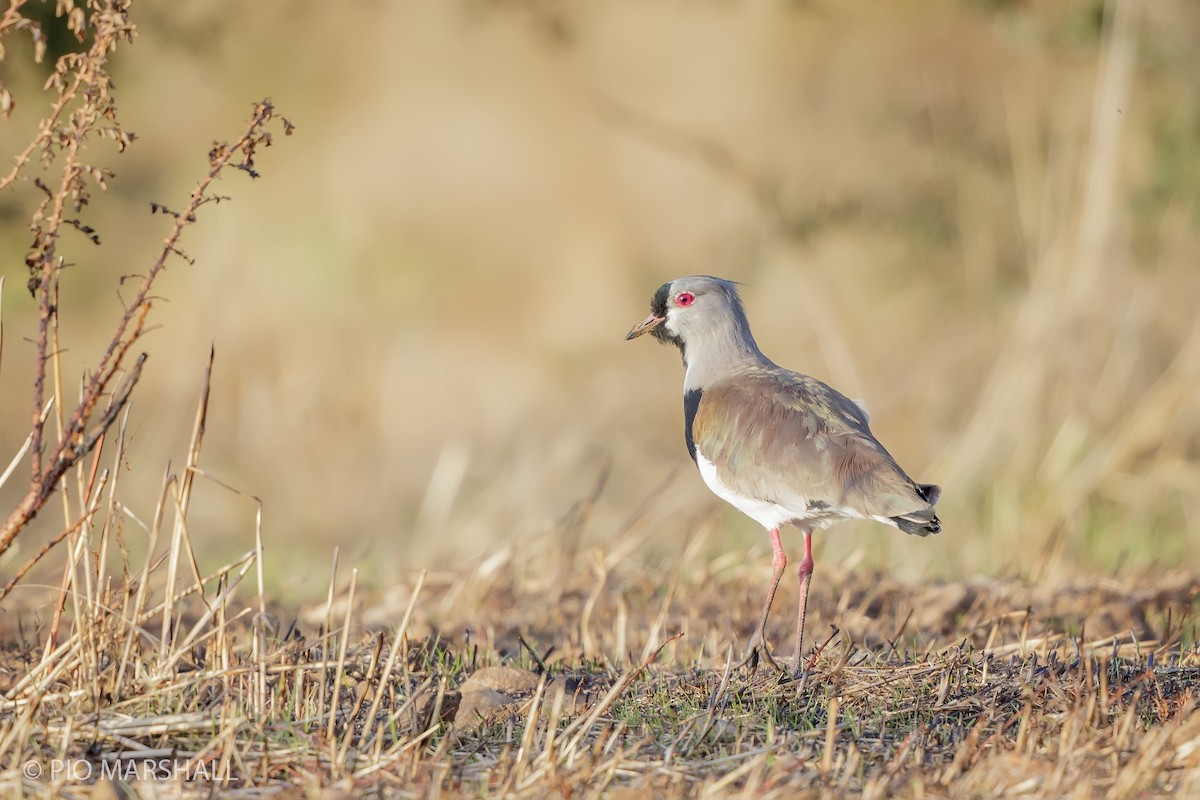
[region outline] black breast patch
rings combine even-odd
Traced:
[[[693,435],[693,424],[703,393],[702,389],[692,389],[685,392],[684,399],[685,431],[685,439],[690,457],[696,461],[696,447]]]

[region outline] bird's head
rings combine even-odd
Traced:
[[[687,346],[719,329],[729,326],[731,322],[740,328],[745,326],[745,318],[736,287],[732,282],[711,276],[691,276],[673,280],[662,285],[653,295],[650,315],[627,333],[626,341],[650,332],[659,342],[675,344],[687,358]],[[748,326],[745,331],[748,337]]]

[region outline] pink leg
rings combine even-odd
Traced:
[[[800,580],[800,585],[796,645],[794,656],[794,675],[799,678],[803,673],[803,666],[802,657],[806,610],[806,605],[814,563],[812,555],[812,529],[804,529],[805,550],[804,555],[798,567],[798,573]]]
[[[778,528],[770,531],[773,555],[772,563],[773,573],[767,594],[764,601],[759,622],[748,648],[747,653],[740,666],[745,666],[754,660],[760,648],[767,661],[774,665],[766,645],[765,628],[777,589],[787,564],[787,558],[781,544]]]

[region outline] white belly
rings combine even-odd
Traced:
[[[821,505],[811,508],[807,499],[797,497],[786,506],[775,502],[746,496],[734,491],[722,481],[716,470],[716,466],[697,449],[695,455],[700,474],[707,485],[713,493],[759,523],[768,530],[775,530],[784,525],[793,524],[802,527],[821,529],[849,518],[867,518],[862,514],[847,507]],[[895,523],[886,517],[874,517],[879,521],[895,527]]]
[[[707,459],[697,450],[695,454],[699,471],[706,484],[713,493],[762,525],[768,530],[774,530],[797,519],[797,513],[773,502],[753,498],[738,494],[729,488],[718,476],[715,465]]]

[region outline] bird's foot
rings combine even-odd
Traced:
[[[787,673],[771,655],[765,643],[760,641],[752,644],[743,660],[736,666],[740,669],[745,668],[749,670],[751,674],[755,674],[761,660],[780,673]]]

